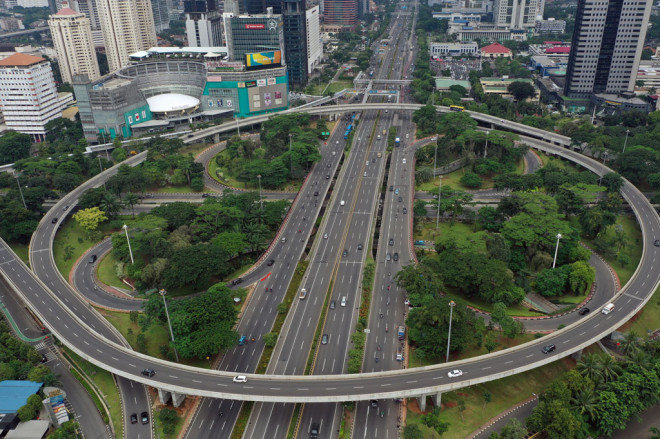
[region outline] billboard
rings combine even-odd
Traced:
[[[281,66],[281,51],[277,50],[275,51],[252,53],[246,53],[246,64],[247,70],[253,70],[268,67],[277,67]]]
[[[261,30],[265,29],[265,24],[245,24],[245,29],[252,30]]]
[[[284,108],[288,107],[288,92],[286,83],[276,84],[255,87],[248,90],[249,108],[249,112],[258,112]]]

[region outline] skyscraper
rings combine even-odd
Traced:
[[[593,93],[608,93],[615,94],[633,90],[646,32],[648,25],[652,2],[645,0],[578,0],[576,19],[566,76],[565,95],[570,98],[587,98]]]
[[[245,59],[245,54],[262,52],[281,51],[284,59],[284,42],[282,16],[278,14],[243,15],[235,16],[229,13],[223,14],[228,53],[231,60],[242,61]]]
[[[151,1],[147,0],[96,0],[104,38],[106,52],[110,71],[114,71],[128,64],[128,55],[157,45]]]
[[[537,16],[542,16],[544,11],[544,0],[495,0],[493,8],[493,21],[496,26],[514,29],[521,29],[534,28]]]
[[[282,15],[284,26],[284,38],[285,58],[289,79],[292,84],[306,85],[307,81],[307,73],[308,69],[307,52],[306,13],[305,0],[283,0],[281,3]]]
[[[68,8],[63,8],[57,14],[50,16],[49,24],[63,82],[72,83],[73,74],[86,74],[92,81],[100,76],[98,63],[92,40],[90,21],[85,15]]]
[[[184,0],[184,9],[186,20],[186,31],[189,47],[216,47],[222,45],[222,17],[218,14],[215,0]]]
[[[166,0],[151,0],[152,10],[154,21],[155,29],[156,33],[160,33],[165,30],[169,29],[169,11]]]
[[[358,5],[357,4],[358,0],[325,0],[324,5],[324,24],[347,26],[353,26],[357,24]]]
[[[32,135],[33,139],[37,141],[44,140],[46,133],[45,126],[49,121],[62,116],[62,112],[50,63],[43,58],[21,53],[16,53],[0,61],[0,110],[3,114],[7,128],[20,132]]]

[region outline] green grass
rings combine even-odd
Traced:
[[[464,167],[442,176],[442,186],[449,185],[454,189],[467,190],[474,190],[473,188],[469,188],[463,185],[459,180],[466,174],[464,173],[468,170]],[[428,191],[439,186],[440,182],[440,177],[438,176],[430,181],[416,185],[415,190],[418,191]],[[489,189],[494,187],[493,177],[481,177],[483,184],[480,189]],[[514,174],[522,174],[524,171],[524,160],[520,159],[516,165]],[[431,162],[430,166],[434,165]]]
[[[441,420],[450,424],[449,430],[442,435],[442,439],[463,439],[490,419],[503,411],[528,398],[534,393],[538,394],[551,382],[572,366],[573,361],[564,359],[520,374],[505,378],[443,394],[442,401],[444,407],[440,412],[439,416]],[[406,424],[418,424],[424,434],[425,438],[435,437],[433,431],[420,423],[421,416],[418,411],[408,408]],[[464,398],[466,408],[462,415],[456,407],[456,403],[459,398]],[[486,391],[492,394],[492,401],[484,406],[483,395]]]
[[[116,273],[116,269],[117,259],[113,256],[112,252],[108,252],[101,260],[97,267],[97,275],[100,281],[105,284],[108,285],[123,289],[130,289],[127,285],[123,283]]]
[[[28,245],[16,242],[10,242],[9,245],[12,249],[19,257],[28,267],[30,266],[29,259],[29,247]]]
[[[109,410],[110,416],[117,438],[123,437],[123,426],[122,409],[119,391],[113,378],[111,373],[100,368],[88,362],[80,357],[68,348],[64,347],[65,353],[75,364],[95,385],[101,394]],[[78,371],[74,369],[70,369],[74,376],[80,381],[90,394],[105,421],[108,422],[106,412],[99,401],[96,394],[91,390],[86,382],[76,375]]]
[[[60,230],[56,234],[53,244],[54,258],[57,268],[65,279],[68,279],[69,274],[74,264],[82,254],[96,243],[89,240],[85,231],[71,218],[67,218]],[[108,235],[113,232],[108,221],[99,225],[99,229],[104,235]],[[65,249],[68,245],[72,248],[72,255],[69,259],[65,259]]]
[[[638,314],[620,328],[617,330],[624,332],[633,331],[640,336],[645,337],[650,333],[660,328],[660,286],[654,293],[650,300]]]
[[[475,231],[474,225],[457,222],[452,223],[448,222],[439,222],[438,235],[436,235],[436,220],[426,219],[415,228],[413,240],[436,241],[436,237],[439,240],[445,237],[452,237],[456,242],[459,248],[471,248],[481,252],[486,252],[486,246],[485,239],[488,234],[484,231]]]
[[[616,272],[620,280],[622,286],[626,284],[632,276],[638,265],[641,258],[642,250],[642,240],[641,231],[634,217],[630,216],[618,216],[615,225],[609,227],[605,235],[605,240],[610,240],[615,234],[615,228],[617,224],[621,225],[627,238],[627,246],[621,250],[630,256],[631,261],[629,265],[624,266],[614,257],[606,255],[601,255],[612,267]],[[584,241],[593,248],[593,241],[584,239]]]
[[[254,402],[250,401],[243,401],[242,405],[233,430],[230,437],[232,439],[242,439],[243,435],[254,404]]]
[[[327,89],[326,94],[327,92],[334,93],[338,92],[344,89],[352,89],[354,84],[350,81],[344,80],[339,80],[331,83]]]
[[[158,193],[203,193],[201,192],[197,192],[193,190],[190,186],[171,186],[167,185],[169,186],[155,188],[155,189],[151,190],[151,192]]]
[[[195,144],[187,145],[183,147],[179,150],[179,153],[186,155],[190,153],[191,154],[195,157],[201,153],[203,151],[211,145],[207,143],[197,143]]]
[[[130,321],[129,313],[116,312],[100,309],[96,309],[99,313],[111,323],[120,332],[133,348],[137,351],[136,340],[137,334],[141,331],[138,324]],[[145,333],[146,341],[146,350],[141,353],[162,359],[167,359],[160,353],[160,345],[169,345],[169,331],[166,325],[151,324]],[[203,359],[182,359],[180,363],[195,367],[206,368],[210,367],[209,360]]]

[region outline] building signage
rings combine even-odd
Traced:
[[[266,86],[267,84],[267,83],[266,79],[258,79],[257,82],[257,86],[262,87]]]
[[[275,85],[276,83],[276,78],[267,78],[267,84],[270,85]]]
[[[265,29],[265,25],[263,24],[246,24],[245,27],[246,29],[251,30],[261,30]]]
[[[245,83],[245,87],[249,88],[258,86],[257,85],[257,81],[253,81],[255,80],[251,81],[246,81]]]
[[[207,82],[222,82],[222,77],[220,76],[208,76],[207,78]]]

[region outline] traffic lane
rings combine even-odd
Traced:
[[[124,414],[123,418],[125,437],[140,439],[153,438],[153,433],[152,425],[153,419],[150,402],[146,387],[141,384],[125,378],[117,377],[117,384],[122,396],[122,402]],[[140,414],[145,411],[149,413],[149,423],[142,425]],[[135,414],[140,422],[132,424],[130,420],[131,414]]]

